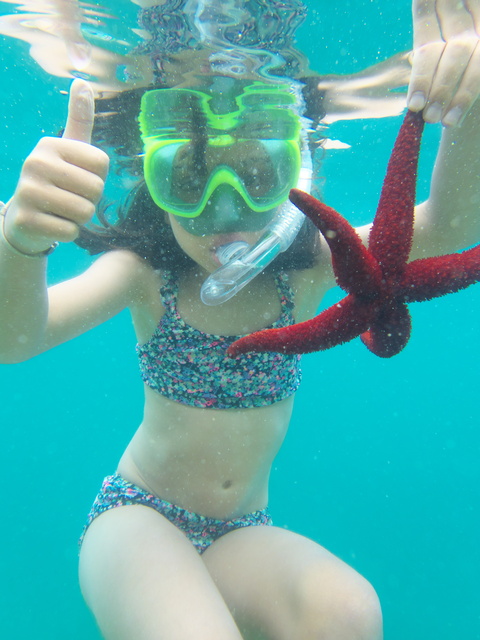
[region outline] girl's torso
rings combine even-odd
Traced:
[[[143,421],[119,462],[118,471],[128,480],[176,504],[211,517],[228,519],[265,507],[268,500],[268,480],[272,463],[285,437],[293,406],[293,395],[267,406],[236,409],[211,409],[185,405],[168,398],[145,385],[145,405]],[[245,334],[272,325],[283,312],[273,275],[267,274],[257,277],[250,285],[221,307],[207,307],[201,303],[199,293],[205,275],[200,273],[179,277],[176,305],[179,315],[187,325],[207,334],[226,336]],[[160,273],[149,271],[145,279],[145,291],[141,304],[131,310],[139,344],[147,343],[155,333],[165,311],[159,292],[163,282]],[[307,272],[297,272],[289,277],[296,301],[296,320],[302,320],[314,313],[307,302],[315,304],[311,289],[314,281]]]

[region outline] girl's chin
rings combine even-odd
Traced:
[[[199,269],[203,272],[206,277],[217,270],[218,268],[222,266],[218,258],[214,249],[208,251],[208,255],[204,255],[199,261],[198,257],[195,261]]]

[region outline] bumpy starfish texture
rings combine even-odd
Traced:
[[[413,237],[415,192],[419,149],[424,123],[422,115],[407,112],[390,159],[376,215],[370,232],[368,250],[354,229],[338,212],[305,193],[293,188],[290,194],[290,200],[311,219],[323,235],[331,250],[333,267],[338,285],[348,293],[346,297],[310,320],[284,328],[258,331],[233,343],[227,352],[232,356],[249,351],[273,351],[285,353],[306,353],[330,348],[349,341],[359,336],[370,351],[381,357],[390,357],[400,352],[410,339],[411,321],[406,303],[424,301],[463,289],[480,280],[480,245],[461,253],[408,261]]]

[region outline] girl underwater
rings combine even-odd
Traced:
[[[379,640],[382,636],[382,616],[376,592],[364,578],[312,540],[273,525],[268,509],[268,482],[271,465],[285,437],[300,379],[299,358],[277,354],[247,355],[232,361],[224,353],[235,337],[269,326],[294,323],[313,316],[325,292],[335,285],[326,244],[307,226],[287,253],[221,306],[206,306],[199,295],[206,277],[219,268],[218,248],[235,241],[256,242],[298,179],[302,147],[301,132],[289,115],[278,126],[282,92],[276,94],[268,116],[276,135],[265,135],[264,110],[246,109],[238,119],[253,134],[240,140],[231,134],[238,122],[213,136],[204,121],[234,111],[215,107],[216,94],[166,88],[144,91],[139,119],[145,150],[145,187],[138,190],[122,228],[97,235],[82,231],[81,244],[108,248],[83,275],[46,289],[47,257],[59,242],[74,242],[95,213],[108,171],[108,155],[90,143],[95,112],[90,85],[78,79],[72,83],[66,127],[62,138],[42,138],[24,164],[15,193],[3,211],[0,251],[1,322],[0,351],[2,362],[21,362],[81,334],[129,307],[134,324],[145,394],[144,418],[119,462],[115,474],[106,478],[88,517],[80,554],[80,581],[83,594],[106,640],[267,639]],[[480,89],[480,2],[463,5],[460,13],[450,11],[454,3],[415,2],[415,49],[408,101],[413,110],[425,109],[425,120],[445,124],[428,200],[417,206],[412,258],[456,251],[478,240],[480,105],[477,99]],[[173,110],[179,119],[184,110],[199,117],[180,130],[169,118]],[[235,97],[245,96],[250,84],[239,89]],[[366,239],[368,228],[358,230]]]

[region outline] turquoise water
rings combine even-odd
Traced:
[[[375,585],[383,603],[387,640],[476,640],[480,638],[479,531],[479,454],[478,385],[480,285],[454,296],[412,307],[413,337],[404,352],[387,362],[373,356],[357,341],[325,353],[304,357],[304,383],[297,397],[295,418],[285,445],[276,462],[272,482],[271,503],[276,522],[312,537],[355,567]],[[0,532],[0,637],[15,640],[95,640],[100,637],[81,599],[76,578],[76,540],[101,478],[112,470],[141,416],[141,390],[128,315],[123,314],[105,326],[28,363],[0,368],[2,444],[0,459],[2,471],[2,526]],[[299,32],[300,47],[308,54],[313,68],[322,73],[351,73],[410,46],[409,0],[392,3],[358,0],[325,9],[325,2],[310,2],[310,21]],[[43,133],[54,133],[62,126],[67,100],[58,90],[67,88],[68,81],[50,77],[31,62],[21,44],[2,38],[0,50],[2,69],[1,112],[3,139],[0,148],[0,198],[11,195],[22,160]],[[400,119],[335,124],[334,136],[354,145],[352,150],[330,152],[324,164],[326,200],[358,224],[372,217],[387,160]],[[51,281],[69,277],[89,263],[81,250],[66,246],[51,257]],[[425,198],[438,129],[427,128],[418,195]]]

